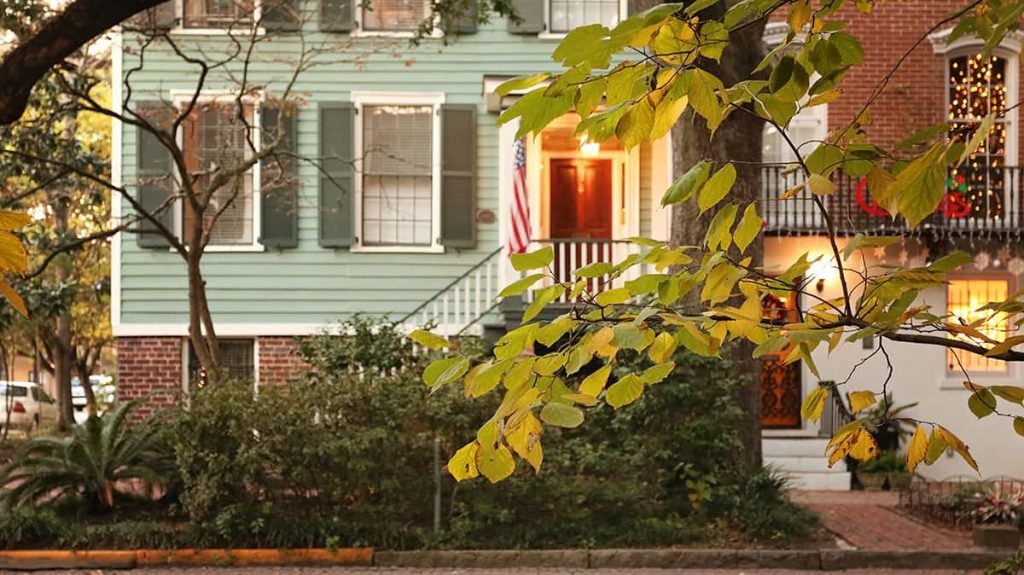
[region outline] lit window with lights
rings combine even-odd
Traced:
[[[984,335],[995,340],[1001,341],[1007,337],[1010,329],[1009,319],[1004,313],[994,314],[990,311],[978,310],[989,302],[1006,300],[1009,292],[1009,279],[965,278],[949,280],[947,291],[947,311],[951,317],[949,321],[970,325],[974,322],[979,322],[978,331]],[[976,354],[951,349],[947,353],[947,371],[952,374],[960,373],[965,369],[969,374],[984,373],[998,374],[1007,372],[1007,366],[1004,361],[987,358]]]
[[[948,104],[947,119],[950,125],[951,137],[967,141],[988,114],[996,113],[996,123],[989,136],[961,167],[953,171],[947,182],[947,202],[951,205],[946,217],[1000,220],[1004,213],[1007,159],[1016,132],[1007,113],[1012,96],[1008,88],[1007,75],[1009,66],[1006,58],[994,55],[972,54],[948,58]]]

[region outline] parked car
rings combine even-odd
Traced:
[[[88,378],[96,399],[98,411],[102,412],[115,402],[116,396],[113,377],[105,375],[93,375]],[[85,390],[80,379],[76,376],[72,378],[71,385],[72,404],[74,411],[75,421],[79,423],[84,422],[88,415],[86,408],[87,404]]]
[[[0,430],[9,425],[10,429],[23,431],[30,435],[36,433],[41,427],[56,425],[58,414],[56,402],[44,391],[40,385],[32,382],[16,382],[0,381]]]

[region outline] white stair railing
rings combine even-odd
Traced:
[[[552,264],[553,278],[546,278],[543,284],[538,284],[534,287],[541,287],[555,283],[571,283],[574,279],[573,271],[593,263],[604,262],[617,264],[630,255],[641,252],[642,246],[626,240],[594,239],[556,239],[534,240],[528,250],[533,251],[549,245],[553,248],[554,256]],[[629,267],[623,274],[613,278],[606,275],[588,280],[587,288],[591,293],[621,287],[627,282],[649,272],[647,264]],[[567,292],[554,301],[561,303],[569,303]],[[532,301],[532,291],[524,295],[526,301]]]
[[[402,319],[400,323],[405,324],[415,323],[417,327],[433,324],[435,333],[444,337],[458,335],[469,332],[477,333],[483,329],[478,322],[498,305],[497,295],[502,289],[499,273],[500,255],[504,252],[504,248],[498,248],[453,281]]]

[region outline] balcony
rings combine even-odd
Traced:
[[[915,233],[932,233],[939,236],[1004,236],[1024,232],[1024,191],[1022,187],[1022,167],[1000,167],[983,169],[959,169],[951,173],[947,180],[946,193],[938,211],[920,224]],[[770,166],[763,169],[762,180],[763,193],[761,209],[766,235],[806,235],[826,233],[826,225],[809,192],[805,189],[795,196],[784,200],[778,199],[788,190],[802,182],[802,174],[786,173],[784,167]],[[873,201],[866,179],[853,177],[837,171],[831,178],[838,189],[834,195],[821,198],[832,217],[838,235],[901,235],[912,232],[902,218],[894,219]]]

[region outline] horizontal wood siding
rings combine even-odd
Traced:
[[[358,312],[400,317],[431,296],[498,246],[499,223],[478,223],[477,248],[436,254],[408,253],[359,253],[321,248],[318,244],[317,170],[309,164],[300,164],[298,247],[281,251],[206,253],[203,262],[215,322],[222,323],[314,323],[334,321]],[[499,217],[497,115],[486,111],[482,78],[486,74],[513,75],[556,68],[549,56],[558,42],[507,33],[505,21],[497,19],[474,34],[460,37],[447,47],[433,39],[411,49],[405,40],[351,39],[346,35],[307,34],[306,41],[314,45],[328,38],[337,52],[321,56],[321,64],[303,74],[294,90],[305,100],[298,114],[298,154],[309,158],[317,155],[318,133],[317,102],[349,101],[351,92],[445,92],[447,104],[478,104],[478,173],[477,210],[491,210]],[[187,295],[184,262],[169,251],[140,249],[131,235],[121,237],[121,324],[181,324],[187,322]],[[131,88],[134,101],[169,97],[172,90],[193,90],[197,72],[165,47],[147,49],[144,69],[132,72]],[[261,46],[250,73],[255,83],[281,82],[290,76],[289,61],[300,47],[296,36],[282,35]],[[130,185],[136,177],[134,130],[123,129],[123,180]],[[191,51],[202,45],[208,51],[224,39],[215,37],[179,36],[180,45]],[[123,41],[134,52],[124,54],[124,70],[135,67],[137,46],[128,36]],[[233,85],[213,71],[208,89],[227,89]],[[379,50],[368,54],[372,43],[389,45]]]

